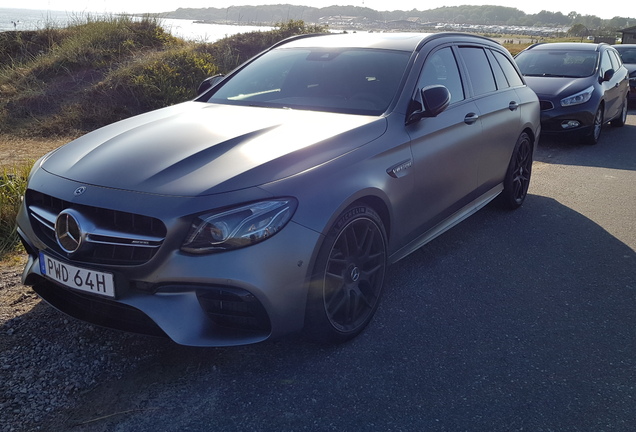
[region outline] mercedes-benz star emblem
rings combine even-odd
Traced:
[[[74,194],[76,196],[78,196],[82,194],[86,191],[87,187],[86,186],[82,186],[75,189]]]
[[[66,253],[74,253],[80,248],[82,241],[82,229],[76,213],[71,210],[63,210],[58,216],[55,223],[55,233],[58,244]]]

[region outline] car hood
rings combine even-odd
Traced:
[[[594,78],[592,77],[575,78],[559,77],[544,77],[524,76],[525,80],[527,84],[537,95],[541,99],[550,99],[555,98],[559,99],[576,93],[583,90],[593,84]]]
[[[386,131],[386,118],[331,113],[210,104],[199,102],[187,102],[121,121],[94,131],[56,150],[42,163],[42,168],[52,174],[85,184],[163,195],[195,196],[224,192],[256,186],[290,176],[331,160],[379,137]]]

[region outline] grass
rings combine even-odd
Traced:
[[[10,169],[4,168],[0,174],[0,259],[8,255],[17,251],[19,247],[19,239],[17,233],[15,221],[25,191],[29,169],[27,166],[16,166]]]

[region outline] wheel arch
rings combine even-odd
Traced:
[[[530,126],[531,125],[527,125],[522,131],[521,133],[527,133],[531,140],[534,146],[535,145],[536,145],[537,140],[537,136]]]
[[[382,221],[385,231],[388,243],[391,235],[391,218],[388,206],[380,197],[372,195],[366,195],[366,196],[359,198],[355,201],[350,204],[354,205],[358,203],[365,204],[374,210],[380,217]]]

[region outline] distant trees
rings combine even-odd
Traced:
[[[160,14],[165,17],[198,20],[217,23],[231,23],[273,25],[291,20],[300,20],[310,23],[319,23],[322,17],[353,17],[371,22],[380,22],[399,21],[416,18],[421,22],[491,25],[508,25],[552,27],[566,27],[580,24],[590,29],[602,29],[613,31],[628,27],[629,22],[635,22],[636,18],[615,17],[610,20],[604,20],[594,15],[582,15],[574,11],[567,14],[543,10],[536,14],[527,14],[517,8],[500,6],[475,6],[469,5],[444,7],[427,10],[413,9],[409,11],[396,10],[390,11],[377,11],[366,7],[350,6],[333,6],[321,8],[284,4],[251,6],[233,6],[225,8],[180,8],[175,11]]]
[[[591,35],[590,31],[585,25],[581,24],[575,24],[569,29],[567,33],[569,36],[582,37],[589,36]]]

